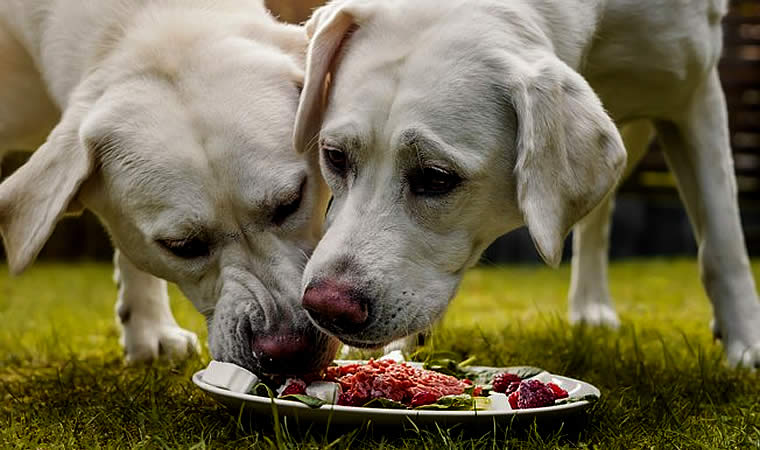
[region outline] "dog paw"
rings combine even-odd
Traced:
[[[122,344],[125,350],[126,361],[129,365],[148,362],[160,359],[164,359],[172,361],[180,361],[200,353],[200,344],[196,334],[181,328],[174,324],[144,324],[138,327],[124,327],[122,338]]]
[[[741,367],[753,369],[760,369],[760,340],[750,344],[742,341],[737,341],[729,343],[724,341],[724,343],[728,364],[733,367]]]
[[[713,319],[710,325],[714,338],[720,341],[724,349],[727,362],[731,367],[743,367],[753,369],[760,369],[760,303],[750,303],[740,310],[740,313],[722,316],[723,320]]]
[[[582,324],[605,327],[616,329],[621,325],[617,314],[614,308],[609,304],[587,304],[580,308],[571,308],[569,319],[571,324]]]

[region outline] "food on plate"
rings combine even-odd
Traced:
[[[568,392],[562,388],[558,385],[554,383],[549,382],[547,385],[553,392],[555,397],[555,401],[557,399],[561,399],[568,398],[569,396]]]
[[[550,406],[554,404],[555,398],[553,391],[545,384],[538,380],[525,380],[520,383],[518,389],[508,396],[510,405],[513,409],[523,409]]]
[[[250,394],[301,402],[313,408],[328,405],[359,407],[401,409],[470,410],[510,410],[538,408],[582,400],[593,400],[589,398],[571,398],[550,373],[533,367],[494,368],[469,366],[470,359],[460,364],[446,358],[423,363],[405,362],[399,351],[379,359],[362,362],[350,362],[331,366],[318,374],[311,374],[301,378],[289,378],[280,384],[270,380],[256,384],[257,377],[244,369],[238,368],[241,372],[234,371],[225,363],[212,362],[203,377],[207,383],[237,392],[252,392]]]
[[[495,375],[492,382],[493,391],[499,393],[504,393],[509,394],[516,390],[521,382],[521,378],[519,376],[509,373],[506,372]]]
[[[422,406],[434,403],[443,396],[463,394],[469,385],[454,377],[429,370],[412,367],[406,363],[398,363],[389,359],[384,360],[371,360],[365,364],[354,364],[328,367],[324,379],[338,382],[342,389],[337,404],[347,406],[362,406],[375,398],[383,398],[412,407]]]
[[[303,380],[290,378],[286,381],[278,392],[280,397],[284,397],[290,395],[306,395],[306,384]]]
[[[338,401],[341,390],[340,384],[334,382],[324,381],[315,381],[306,387],[306,395],[317,398],[329,404],[334,404]]]
[[[246,369],[231,363],[212,361],[203,374],[203,381],[211,385],[234,392],[243,393],[249,392],[259,381],[258,377]]]

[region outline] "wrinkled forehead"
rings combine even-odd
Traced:
[[[268,191],[279,189],[281,184],[290,184],[305,171],[306,162],[292,149],[291,136],[299,90],[292,79],[277,77],[266,71],[257,74],[255,66],[234,64],[229,67],[220,64],[199,75],[169,79],[154,77],[130,81],[101,99],[99,107],[106,111],[100,121],[101,136],[106,143],[113,142],[118,151],[101,151],[104,162],[135,173],[150,186],[131,186],[140,189],[153,188],[173,195],[161,195],[156,198],[187,198],[190,204],[208,204],[210,199],[226,198],[247,200],[268,195]]]
[[[324,134],[355,134],[372,145],[381,145],[391,151],[400,147],[418,132],[429,140],[438,141],[439,147],[450,147],[462,150],[488,148],[502,144],[509,136],[514,136],[514,123],[510,120],[511,114],[510,102],[505,93],[502,68],[489,49],[445,32],[428,31],[411,40],[384,40],[384,36],[371,28],[363,35],[359,29],[342,57],[332,83],[323,130]]]

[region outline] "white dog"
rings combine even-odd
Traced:
[[[295,146],[302,151],[320,149],[323,174],[336,197],[327,221],[331,225],[304,272],[304,304],[317,324],[351,346],[376,347],[429,326],[446,309],[465,270],[475,264],[484,249],[500,235],[526,224],[542,257],[553,267],[560,262],[563,240],[575,224],[570,320],[615,326],[618,322],[607,287],[607,249],[611,195],[626,167],[625,137],[629,167],[639,160],[656,131],[678,183],[698,240],[702,279],[715,311],[714,330],[723,340],[730,364],[760,365],[760,305],[749,266],[739,218],[724,99],[716,69],[722,46],[721,21],[727,6],[725,0],[668,1],[664,0],[416,0],[336,0],[318,11],[307,26],[313,34],[295,132]]]
[[[180,358],[199,347],[195,335],[180,328],[170,312],[165,280],[175,282],[208,319],[210,352],[217,359],[232,361],[260,372],[278,373],[309,370],[332,360],[338,341],[317,330],[302,310],[299,281],[308,256],[320,237],[323,213],[329,193],[319,174],[315,157],[305,158],[292,150],[291,137],[302,78],[307,39],[303,28],[276,22],[260,0],[120,0],[74,2],[59,0],[3,0],[0,4],[0,149],[27,148],[43,143],[30,160],[0,186],[0,227],[11,271],[18,274],[33,261],[63,213],[84,207],[93,210],[105,223],[119,252],[115,258],[119,295],[117,311],[128,361],[150,360],[163,354]]]

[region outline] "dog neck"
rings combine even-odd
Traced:
[[[502,0],[490,0],[482,5],[487,9],[487,14],[494,15],[501,24],[508,38],[503,44],[512,52],[530,51],[536,48],[542,51],[548,50],[572,68],[581,71],[588,51],[603,18],[603,11],[608,0],[544,0],[509,2]],[[526,38],[533,42],[534,48],[526,48]]]

